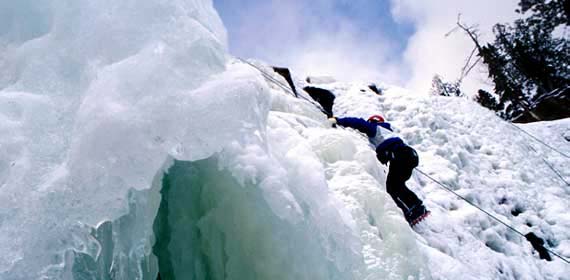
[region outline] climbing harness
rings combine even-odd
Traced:
[[[416,169],[419,173],[428,178],[444,189],[460,198],[476,208],[498,222],[502,224],[514,232],[528,240],[537,251],[541,252],[543,248],[551,254],[559,258],[570,265],[570,263],[568,260],[556,253],[540,244],[541,239],[536,236],[532,232],[526,235],[525,235],[511,226],[501,220],[487,211],[478,206],[457,193],[442,183],[433,178],[418,168]]]
[[[281,88],[292,95],[293,96],[297,98],[300,98],[312,104],[317,108],[323,113],[327,116],[327,112],[322,108],[322,106],[314,101],[307,98],[301,95],[298,95],[290,88],[274,78],[268,73],[263,70],[257,66],[243,59],[238,57],[237,59],[244,63],[248,64],[249,65],[261,73],[265,78]]]

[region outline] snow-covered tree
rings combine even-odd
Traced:
[[[547,110],[535,110],[535,108],[550,97],[570,99],[570,48],[568,44],[568,39],[564,36],[558,36],[558,27],[568,27],[568,6],[570,1],[564,0],[520,0],[518,12],[523,16],[512,24],[496,24],[493,29],[495,40],[483,46],[478,42],[475,30],[461,26],[468,33],[475,43],[478,50],[478,54],[487,66],[489,75],[495,85],[494,91],[499,97],[498,103],[502,106],[494,106],[499,110],[502,117],[510,120],[522,114],[530,114],[534,120],[550,119],[569,116],[553,116],[554,112],[560,111],[555,108]],[[557,102],[562,106],[568,102]],[[486,100],[484,96],[476,100]]]
[[[431,95],[447,96],[451,96],[464,97],[464,95],[460,89],[460,83],[459,81],[451,82],[445,82],[440,75],[437,74],[433,76],[432,82],[432,86],[430,90]]]

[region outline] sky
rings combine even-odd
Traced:
[[[478,25],[482,41],[491,39],[493,24],[511,22],[516,16],[516,0],[428,0],[424,1],[406,0],[213,0],[214,5],[227,29],[230,53],[238,57],[259,59],[271,64],[288,67],[297,75],[330,75],[342,80],[357,80],[398,85],[419,93],[428,93],[433,75],[438,74],[448,81],[457,79],[473,46],[468,37],[458,31],[445,35],[454,28],[459,13],[463,22]],[[475,93],[479,88],[492,89],[483,67],[477,67],[463,83],[462,89],[468,93]]]

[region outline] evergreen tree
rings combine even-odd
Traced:
[[[490,93],[484,90],[480,89],[475,97],[475,101],[479,103],[483,106],[493,111],[499,111],[504,109],[504,105],[498,102],[494,96]]]
[[[433,76],[432,82],[432,86],[430,91],[432,95],[447,96],[465,97],[463,96],[465,95],[461,92],[460,87],[460,83],[459,81],[451,82],[444,82],[441,76],[437,74]]]
[[[500,115],[507,119],[511,119],[525,112],[529,112],[536,119],[542,119],[546,116],[541,116],[531,110],[538,104],[535,104],[549,96],[562,93],[569,94],[567,89],[570,84],[570,49],[567,43],[567,38],[552,36],[558,26],[568,25],[568,7],[570,0],[520,0],[518,12],[526,17],[516,20],[513,25],[505,24],[496,24],[493,30],[495,35],[494,42],[481,46],[478,41],[474,31],[460,25],[470,36],[475,43],[478,50],[478,54],[488,67],[489,75],[495,85],[495,92],[499,97],[498,103],[502,106],[490,106],[502,111]],[[487,96],[479,91],[479,96],[476,100],[487,102]]]

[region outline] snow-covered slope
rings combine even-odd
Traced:
[[[545,239],[548,247],[568,258],[570,241],[569,187],[551,168],[549,164],[567,180],[570,176],[569,159],[537,142],[510,124],[503,121],[471,101],[459,98],[421,97],[396,88],[389,88],[382,97],[359,90],[365,86],[329,86],[338,96],[334,109],[337,115],[354,115],[364,117],[377,112],[383,113],[399,130],[400,134],[420,153],[420,170],[430,175],[524,234],[533,232]],[[421,233],[416,239],[434,278],[455,279],[460,277],[478,279],[567,279],[570,266],[559,259],[549,262],[539,260],[537,254],[526,240],[420,174],[416,173],[410,185],[425,201],[433,215],[417,230]],[[567,155],[570,151],[570,144],[564,137],[570,130],[570,119],[553,122],[538,123],[520,126],[557,148]]]
[[[556,258],[552,263],[539,260],[528,243],[421,176],[416,175],[410,183],[434,213],[418,232],[411,230],[385,190],[385,167],[379,164],[366,138],[351,129],[331,129],[324,115],[311,103],[266,80],[257,69],[227,56],[224,30],[209,0],[179,1],[54,1],[2,1],[0,9],[9,15],[0,19],[0,176],[0,279],[156,279],[159,271],[163,279],[453,279],[460,277],[476,279],[565,279],[569,266]],[[546,239],[549,247],[566,258],[570,257],[568,203],[568,190],[542,161],[543,156],[568,180],[568,160],[544,148],[466,99],[419,97],[389,86],[380,97],[358,84],[327,83],[338,96],[334,109],[337,115],[367,116],[372,113],[382,113],[398,127],[404,138],[420,152],[420,168],[524,232],[531,230]],[[568,121],[522,126],[568,154]],[[262,62],[255,65],[271,72]],[[273,79],[285,81],[273,73]]]

